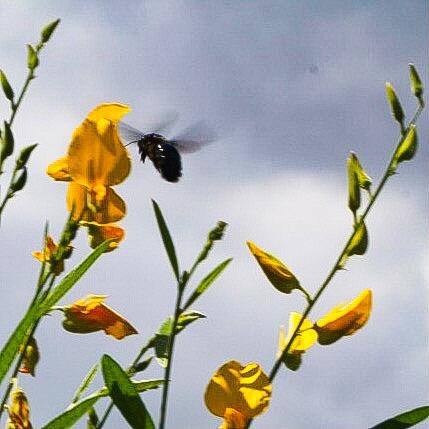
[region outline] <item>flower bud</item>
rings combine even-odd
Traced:
[[[348,184],[348,206],[355,216],[357,210],[359,209],[361,200],[360,195],[360,189],[358,176],[356,172],[356,168],[355,163],[353,157],[353,153],[347,160]]]
[[[8,100],[13,101],[14,97],[14,92],[6,76],[2,70],[0,70],[0,81],[5,95]]]
[[[39,66],[39,61],[38,56],[36,51],[32,46],[28,44],[27,47],[27,64],[28,68],[32,71]]]
[[[420,101],[423,94],[424,87],[423,86],[422,82],[418,73],[414,65],[413,64],[409,64],[410,74],[410,81],[411,89],[414,95],[415,95]]]
[[[21,190],[25,185],[27,180],[27,169],[24,165],[20,174],[14,181],[11,185],[10,188],[11,193],[14,193]]]
[[[2,161],[4,160],[12,154],[14,150],[14,137],[12,131],[8,122],[4,120],[4,134],[1,143],[1,150],[0,157]]]
[[[368,233],[364,222],[362,222],[355,233],[346,250],[347,256],[358,255],[362,255],[366,252],[368,245]]]
[[[34,144],[26,147],[21,150],[19,157],[16,162],[16,168],[19,169],[23,168],[27,163],[32,152],[38,144]]]
[[[394,161],[395,165],[399,164],[400,162],[407,161],[411,160],[414,156],[417,150],[418,144],[418,140],[417,135],[416,128],[415,124],[412,124],[409,129],[405,137],[397,149],[394,156]]]
[[[44,43],[48,42],[53,33],[57,26],[60,22],[60,19],[58,19],[48,24],[42,29],[41,34],[41,39],[42,43]]]
[[[392,115],[396,121],[403,125],[404,115],[404,113],[398,97],[393,87],[390,82],[386,82],[386,94],[388,102],[389,102]]]
[[[34,337],[31,337],[28,342],[23,353],[23,358],[22,365],[19,370],[19,372],[27,374],[32,374],[30,375],[35,376],[35,368],[40,358],[40,356],[37,343]]]
[[[351,156],[353,164],[357,177],[359,185],[359,187],[368,191],[370,188],[372,181],[372,180],[367,174],[362,167],[355,153],[351,152]]]
[[[284,265],[281,261],[274,256],[262,250],[251,241],[247,241],[248,248],[257,261],[267,278],[274,287],[281,292],[287,294],[291,293],[293,289],[301,289],[299,281],[288,267]]]
[[[7,428],[10,429],[33,429],[29,419],[30,411],[28,401],[26,396],[24,392],[21,388],[15,387],[10,396],[10,401],[8,407],[9,419],[8,417]]]

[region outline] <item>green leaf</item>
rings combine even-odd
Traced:
[[[154,379],[152,380],[133,381],[133,383],[138,392],[142,392],[159,388],[159,387],[165,383],[164,379]]]
[[[42,43],[44,43],[48,42],[53,33],[60,21],[60,19],[58,19],[48,24],[42,29],[41,34],[41,39]]]
[[[422,406],[405,412],[382,422],[369,429],[405,429],[413,426],[424,420],[429,417],[429,406]]]
[[[10,337],[0,353],[0,384],[15,359],[21,345],[25,340],[33,324],[56,304],[74,285],[85,273],[104,251],[110,245],[108,240],[99,246],[76,268],[67,276],[60,283],[45,300],[36,302],[32,308],[26,314]]]
[[[27,313],[18,325],[17,327],[4,346],[0,353],[0,383],[1,383],[13,362],[18,352],[20,347],[24,342],[28,334],[31,327],[42,314],[38,306],[33,306]]]
[[[84,415],[90,410],[101,396],[98,394],[87,398],[77,403],[42,427],[42,429],[66,429],[70,428]]]
[[[232,260],[232,258],[228,258],[216,267],[204,278],[193,292],[185,304],[182,310],[185,310],[191,306],[210,286],[218,276],[219,276]]]
[[[103,375],[105,383],[109,391],[110,396],[118,409],[133,429],[155,429],[154,423],[138,393],[136,388],[126,373],[117,362],[107,355],[103,355],[101,362]]]
[[[173,242],[167,226],[159,206],[155,200],[152,200],[152,202],[159,230],[171,265],[175,276],[177,281],[180,281],[179,271],[179,267]]]
[[[86,391],[98,372],[99,366],[100,365],[96,364],[90,370],[77,389],[73,398],[72,403],[76,403],[80,398],[82,394]]]
[[[154,338],[153,345],[155,351],[156,359],[160,366],[165,368],[167,365],[169,356],[168,355],[168,344],[170,336],[172,332],[173,326],[173,317],[168,317],[161,325],[159,329]],[[195,311],[189,312],[184,312],[179,316],[176,327],[176,334],[180,333],[184,328],[192,323],[196,320],[207,317],[203,314]]]

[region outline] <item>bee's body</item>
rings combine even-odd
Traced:
[[[197,151],[204,145],[214,140],[216,136],[201,120],[188,128],[184,132],[171,139],[167,139],[162,135],[155,132],[145,133],[138,130],[123,122],[119,122],[119,128],[123,139],[127,144],[136,143],[138,147],[141,161],[145,162],[146,158],[149,158],[162,177],[169,182],[178,182],[182,174],[182,165],[180,153],[191,153]],[[158,130],[165,129],[170,121],[162,127],[155,128]]]
[[[182,168],[180,155],[176,148],[164,137],[162,135],[154,133],[145,134],[137,143],[142,163],[144,162],[147,156],[150,159],[163,178],[170,182],[177,182],[182,175]]]

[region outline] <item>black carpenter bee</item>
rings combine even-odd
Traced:
[[[141,161],[145,163],[146,157],[150,159],[163,178],[169,182],[177,182],[182,175],[182,166],[180,153],[191,153],[197,151],[204,145],[213,141],[215,137],[213,133],[206,125],[203,121],[195,123],[178,135],[170,139],[168,139],[159,133],[165,130],[178,118],[176,117],[167,120],[153,132],[144,133],[123,122],[119,122],[119,129],[122,137],[127,144],[136,143],[139,151]]]

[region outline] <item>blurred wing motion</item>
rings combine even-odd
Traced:
[[[170,139],[170,143],[177,147],[178,151],[182,153],[192,153],[197,151],[207,144],[214,142],[217,138],[216,134],[212,129],[208,127],[205,121],[198,121],[190,126],[174,137]]]
[[[172,125],[177,119],[177,115],[172,115],[164,119],[160,124],[149,132],[142,132],[123,122],[119,122],[119,130],[122,138],[127,145],[133,143],[137,144],[142,163],[148,157],[164,179],[170,182],[177,182],[182,175],[182,167],[180,153],[192,153],[197,151],[204,145],[214,141],[216,137],[213,131],[206,125],[204,121],[200,121],[185,129],[182,133],[169,140],[159,133]]]
[[[142,139],[145,135],[150,133],[163,134],[167,134],[173,125],[177,122],[179,115],[175,112],[168,112],[164,113],[162,119],[149,124],[149,126],[142,130],[139,130],[133,127],[128,124],[121,121],[118,125],[121,136],[125,144],[128,145],[132,143],[135,143]]]

